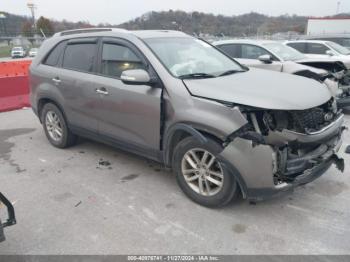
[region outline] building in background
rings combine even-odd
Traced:
[[[332,34],[350,34],[350,18],[311,18],[308,20],[307,31],[307,35],[313,35]]]

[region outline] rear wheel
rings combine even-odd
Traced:
[[[54,146],[60,148],[66,148],[71,146],[75,144],[77,138],[69,129],[66,121],[62,113],[59,108],[55,105],[51,103],[46,103],[42,111],[41,118],[44,130],[47,137],[50,143]]]
[[[173,167],[176,174],[178,183],[180,187],[187,196],[195,202],[208,207],[217,207],[226,205],[234,198],[238,190],[236,180],[224,166],[216,156],[222,151],[221,146],[216,142],[214,140],[208,139],[208,143],[202,144],[196,139],[192,137],[188,137],[183,140],[176,146],[173,159]]]

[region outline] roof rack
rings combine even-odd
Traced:
[[[83,28],[85,29],[80,29],[68,30],[56,33],[54,36],[62,36],[76,34],[87,33],[104,32],[112,31],[121,32],[127,32],[127,30],[119,28]]]

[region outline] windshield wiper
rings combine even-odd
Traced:
[[[220,77],[223,76],[231,75],[236,73],[247,72],[244,70],[229,70],[227,71],[226,71],[219,75]]]
[[[210,74],[204,73],[190,73],[192,74],[187,74],[179,76],[180,79],[188,79],[203,78],[215,78],[216,76]]]

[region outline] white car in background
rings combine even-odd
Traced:
[[[213,44],[242,64],[247,66],[297,75],[314,79],[320,82],[324,82],[332,93],[338,100],[339,107],[350,107],[350,78],[348,75],[348,70],[342,62],[333,58],[309,58],[296,50],[279,42],[263,40],[224,40],[215,42]]]
[[[31,48],[29,52],[29,57],[35,57],[37,55],[38,49],[39,48]]]
[[[18,47],[13,47],[11,51],[11,57],[14,58],[22,58],[26,57],[26,52],[25,48],[24,48],[20,46],[16,46]]]
[[[334,42],[329,41],[315,40],[299,40],[295,41],[291,41],[285,42],[286,45],[293,48],[302,53],[307,57],[312,58],[333,58],[342,61],[346,65],[347,69],[350,69],[350,51],[349,49]]]

